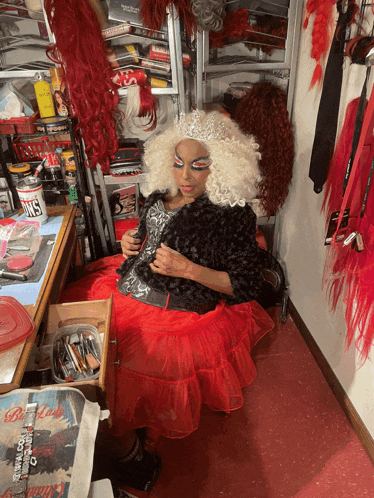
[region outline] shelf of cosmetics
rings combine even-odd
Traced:
[[[19,181],[29,176],[38,176],[42,183],[47,203],[49,194],[60,195],[68,197],[69,204],[78,204],[77,185],[77,174],[73,151],[71,150],[63,150],[59,148],[54,149],[49,146],[48,138],[46,136],[44,143],[45,149],[49,149],[49,153],[44,151],[42,160],[23,162],[15,164],[10,164],[8,168],[12,182],[12,186],[16,188]]]
[[[154,44],[144,47],[139,43],[114,46],[108,48],[108,59],[114,70],[113,82],[120,88],[125,88],[132,85],[149,85],[154,89],[161,89],[172,88],[173,84],[172,79],[170,53],[169,49],[162,45]],[[60,67],[49,69],[51,80],[51,85],[46,81],[43,73],[38,74],[38,80],[34,85],[37,102],[40,115],[39,124],[42,120],[56,116],[65,117],[74,115],[74,111],[70,103],[68,93],[62,82],[62,71]],[[191,62],[191,55],[183,52],[182,57],[183,66],[188,67]]]

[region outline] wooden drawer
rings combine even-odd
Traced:
[[[56,388],[61,386],[68,387],[74,387],[81,390],[89,400],[99,402],[103,407],[105,404],[106,378],[108,371],[108,354],[112,309],[112,296],[107,300],[102,300],[83,302],[57,304],[49,306],[48,315],[48,323],[46,332],[43,339],[43,347],[51,345],[54,332],[59,328],[72,322],[76,323],[91,324],[97,327],[102,340],[102,353],[99,377],[95,380],[79,381],[51,385]],[[52,386],[39,386],[40,389]]]

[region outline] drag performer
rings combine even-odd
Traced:
[[[244,135],[233,121],[218,112],[207,113],[195,111],[175,122],[173,126],[147,144],[144,156],[144,170],[148,178],[142,193],[148,196],[144,202],[137,229],[125,232],[121,244],[123,254],[107,258],[90,265],[90,273],[66,292],[65,300],[106,299],[113,294],[120,365],[117,370],[115,407],[110,407],[113,418],[113,433],[117,436],[109,448],[123,458],[111,463],[111,469],[118,469],[126,483],[138,489],[150,490],[159,468],[157,457],[146,452],[135,433],[135,429],[147,427],[167,437],[180,439],[198,428],[202,402],[214,410],[228,413],[243,405],[242,388],[250,384],[257,375],[250,350],[273,326],[273,322],[255,300],[261,289],[262,277],[256,238],[256,218],[248,202],[256,196],[256,185],[261,178],[258,169],[259,152],[254,137]]]

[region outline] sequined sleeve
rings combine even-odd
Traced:
[[[117,288],[122,294],[127,295],[131,293],[133,298],[145,299],[151,288],[136,275],[136,269],[138,265],[144,261],[153,261],[156,250],[159,246],[162,233],[164,229],[179,209],[166,210],[160,198],[148,211],[146,218],[146,223],[147,237],[143,247],[135,262],[127,273],[118,281]]]

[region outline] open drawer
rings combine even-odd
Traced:
[[[85,380],[72,382],[68,382],[38,387],[41,389],[47,387],[74,387],[82,391],[87,399],[104,404],[106,379],[108,362],[108,356],[110,329],[112,310],[112,296],[107,300],[101,300],[50,305],[48,312],[48,324],[43,339],[42,349],[47,353],[50,349],[52,342],[53,335],[57,329],[66,325],[81,324],[85,324],[94,325],[98,330],[102,343],[101,365],[98,378],[93,380]]]

